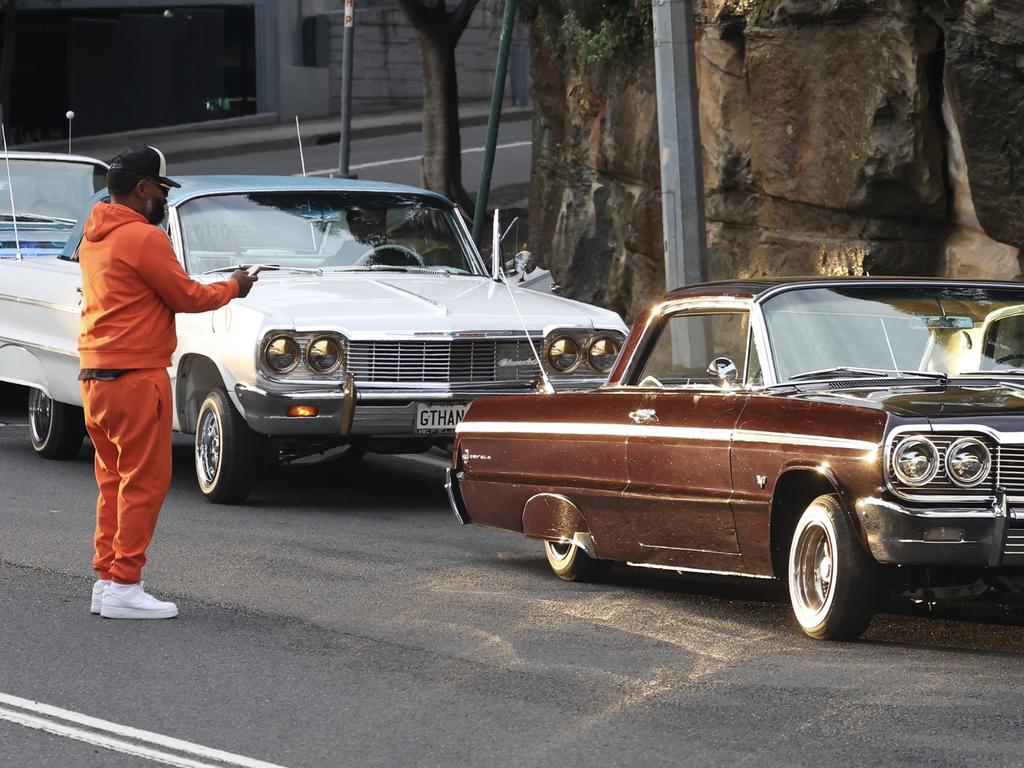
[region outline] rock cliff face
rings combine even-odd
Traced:
[[[1024,244],[1024,4],[1013,0],[698,0],[698,64],[710,279],[793,274],[904,274],[1021,279],[1020,249]],[[562,0],[537,0],[527,5],[531,23],[536,116],[530,217],[532,246],[570,296],[612,307],[630,318],[664,290],[655,87],[650,43],[612,34],[599,16],[617,3]],[[591,45],[601,56],[581,54],[579,40]],[[649,3],[631,0],[636,18]],[[577,15],[573,6],[590,7],[591,16]]]

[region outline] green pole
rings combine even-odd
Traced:
[[[474,241],[479,244],[487,205],[492,174],[506,76],[516,9],[516,0],[506,0],[493,90],[490,111],[483,163],[475,208],[472,231]]]

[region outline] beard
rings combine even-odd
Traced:
[[[159,226],[163,222],[167,212],[167,204],[165,200],[159,200],[155,198],[150,198],[146,204],[145,210],[143,214],[149,223],[155,226]]]

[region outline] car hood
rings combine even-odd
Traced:
[[[304,275],[281,272],[264,272],[248,297],[242,301],[246,307],[273,318],[276,323],[288,319],[296,329],[336,328],[356,335],[361,331],[379,333],[451,334],[460,331],[522,331],[522,326],[507,287],[483,276],[453,276],[357,272]],[[532,290],[512,289],[518,309],[531,332],[542,333],[556,327],[616,329],[624,333],[628,330],[617,314],[594,306]]]
[[[799,397],[881,409],[898,416],[930,419],[992,417],[1015,417],[1024,414],[1024,390],[995,381],[968,386],[956,385],[942,386],[903,387],[888,389],[851,389],[839,391],[802,393]]]

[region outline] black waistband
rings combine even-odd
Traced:
[[[82,369],[77,380],[94,380],[109,381],[117,378],[128,371],[127,370],[103,369]]]

